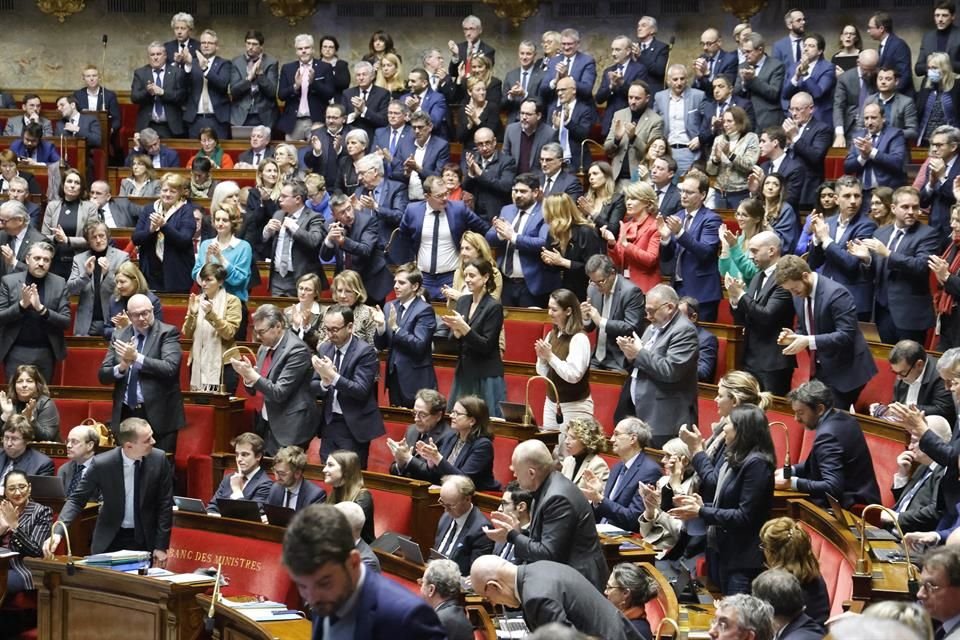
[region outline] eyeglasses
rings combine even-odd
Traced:
[[[333,327],[324,325],[324,328],[327,333],[337,333],[341,331],[345,328],[346,325],[342,325],[337,327]]]
[[[148,309],[140,311],[135,311],[127,310],[127,316],[131,318],[145,318],[149,316],[149,315],[153,313],[153,309]]]
[[[418,411],[414,411],[412,415],[416,419],[424,419],[429,417],[432,415],[430,412]]]
[[[929,581],[924,581],[919,583],[919,589],[923,589],[932,594],[937,592],[944,587],[941,585],[936,585]]]
[[[722,632],[726,631],[733,628],[737,628],[741,625],[732,621],[725,617],[718,617],[711,618],[710,624],[710,628],[715,628]]]
[[[450,415],[456,417],[465,417],[469,415],[467,412],[463,411],[450,410]]]
[[[260,328],[254,327],[253,330],[253,335],[256,337],[261,336],[275,327],[269,326]]]
[[[669,301],[652,308],[650,307],[645,307],[645,313],[648,315],[653,315],[657,313],[660,309],[669,304]]]
[[[24,493],[30,490],[30,485],[26,484],[19,485],[11,486],[7,487],[7,491],[14,493]]]
[[[624,587],[618,585],[612,584],[607,584],[604,591],[620,590],[624,590]]]

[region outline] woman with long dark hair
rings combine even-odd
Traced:
[[[374,506],[372,495],[364,486],[362,472],[359,457],[356,452],[344,450],[333,451],[327,458],[323,468],[324,482],[332,486],[332,492],[326,504],[334,505],[340,502],[356,502],[363,509],[366,519],[364,526],[361,532],[361,539],[369,543],[375,539],[374,526]]]

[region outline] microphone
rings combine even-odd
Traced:
[[[860,536],[860,552],[855,564],[855,576],[872,576],[871,572],[867,570],[866,564],[867,548],[866,543],[867,539],[866,528],[868,523],[866,516],[868,512],[876,510],[883,511],[889,515],[900,537],[904,553],[904,562],[906,566],[908,591],[913,599],[919,591],[919,580],[917,574],[917,569],[913,564],[911,560],[909,545],[904,538],[904,533],[898,521],[896,513],[891,509],[880,504],[870,504],[865,506],[861,513],[858,528]],[[898,561],[890,560],[890,564],[900,563]]]
[[[210,605],[208,609],[207,614],[204,620],[204,627],[207,633],[212,635],[215,627],[215,608],[220,596],[220,586],[222,570],[222,563],[218,563],[218,565],[215,577],[215,583]]]
[[[75,566],[72,557],[72,552],[69,534],[67,527],[62,521],[58,520],[51,525],[51,538],[54,534],[58,525],[61,529],[67,546],[67,552],[68,560],[66,565],[67,575],[72,576],[75,574]]]
[[[672,35],[669,40],[668,47],[668,51],[672,51],[672,49],[675,45],[676,37],[675,35]]]
[[[563,422],[563,414],[560,406],[559,395],[557,388],[553,381],[544,376],[536,375],[529,378],[526,385],[524,402],[525,410],[522,424],[525,426],[533,426],[533,418],[534,418],[530,404],[529,392],[531,383],[535,380],[543,380],[551,388],[556,399],[555,404],[555,416],[558,424]]]
[[[783,470],[783,479],[790,479],[792,476],[792,468],[790,452],[789,433],[787,425],[781,421],[770,422],[771,429],[775,425],[777,425],[783,429],[784,435],[784,440],[785,452]]]
[[[107,34],[103,34],[102,37],[102,43],[103,47],[107,47],[108,41],[108,36]]]

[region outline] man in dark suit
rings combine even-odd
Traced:
[[[29,475],[37,475],[50,476],[54,475],[54,466],[52,460],[40,451],[27,447],[34,439],[34,430],[27,418],[20,414],[15,414],[3,425],[2,434],[2,442],[3,448],[0,452],[0,483],[12,469],[17,469]]]
[[[809,34],[804,38],[803,47],[804,52],[800,61],[792,66],[788,67],[781,96],[782,105],[785,111],[790,107],[792,97],[800,93],[807,93],[813,101],[813,118],[828,127],[833,127],[833,96],[836,83],[835,66],[824,58],[825,42],[821,34]]]
[[[311,392],[324,401],[323,420],[319,429],[322,441],[321,456],[324,460],[332,452],[343,449],[357,452],[362,468],[366,469],[370,442],[385,433],[383,419],[378,407],[377,398],[379,363],[377,352],[371,345],[353,336],[353,309],[344,305],[337,304],[327,308],[323,320],[327,338],[318,348],[319,356],[313,356],[311,362],[315,373],[311,382]]]
[[[491,222],[511,200],[511,189],[517,174],[515,162],[511,156],[497,150],[497,142],[492,130],[482,126],[474,134],[474,151],[465,151],[461,163],[461,169],[464,177],[462,187],[474,196],[473,209],[484,220]]]
[[[246,432],[232,439],[230,445],[234,448],[237,471],[225,475],[207,506],[207,513],[220,514],[218,500],[241,500],[256,501],[261,507],[267,499],[273,485],[266,471],[260,466],[264,451],[264,440],[257,434]]]
[[[469,61],[481,55],[489,59],[491,69],[495,62],[495,49],[487,43],[480,40],[483,29],[481,20],[472,14],[463,19],[461,24],[465,39],[462,43],[455,43],[452,39],[447,43],[451,56],[449,68],[449,75],[454,78],[458,77],[460,63],[464,64],[466,74],[470,72]]]
[[[374,86],[375,72],[372,65],[364,60],[354,64],[354,74],[356,85],[346,89],[343,93],[343,105],[347,112],[346,124],[363,130],[367,133],[368,139],[372,141],[376,130],[388,125],[387,111],[391,98],[390,92],[380,86]]]
[[[518,60],[519,66],[507,72],[503,79],[504,93],[502,107],[507,115],[507,122],[512,123],[517,121],[521,104],[527,100],[532,99],[539,104],[539,90],[545,71],[535,63],[537,49],[534,41],[524,40],[518,45]]]
[[[185,134],[182,109],[187,98],[189,89],[183,72],[177,65],[168,63],[167,55],[162,44],[158,41],[153,41],[147,48],[150,63],[135,70],[131,87],[131,101],[139,106],[136,121],[136,128],[139,132],[146,128],[151,128],[164,138],[181,137]]]
[[[400,138],[397,149],[397,158],[393,165],[394,173],[389,176],[391,179],[408,184],[408,196],[411,201],[422,200],[425,193],[424,183],[429,176],[440,177],[443,166],[449,162],[449,143],[441,137],[433,134],[435,126],[428,112],[417,110],[410,115],[410,127],[414,134],[406,139]]]
[[[783,110],[780,98],[785,72],[783,62],[766,54],[766,43],[760,33],[752,32],[741,37],[741,49],[745,56],[745,62],[739,67],[734,88],[735,94],[751,101],[756,117],[754,124],[754,131],[761,131],[773,126],[779,126],[783,120]]]
[[[303,476],[307,463],[306,453],[299,447],[293,445],[280,448],[273,458],[273,469],[276,481],[271,487],[266,499],[266,504],[285,507],[298,511],[310,505],[324,502],[327,496],[323,488],[310,480],[305,480]]]
[[[113,341],[105,356],[98,373],[100,384],[113,385],[113,408],[111,424],[114,428],[128,417],[142,418],[157,425],[158,442],[165,443],[164,451],[175,452],[178,432],[186,423],[179,379],[182,354],[179,329],[155,320],[152,303],[146,295],[136,294],[129,299],[126,311],[131,323],[125,328],[114,332]]]
[[[533,492],[521,489],[517,480],[511,480],[504,489],[498,510],[516,517],[519,523],[521,532],[525,532],[528,528],[530,523],[530,516],[533,505]],[[516,560],[514,544],[507,541],[494,545],[493,554],[515,564]]]
[[[518,174],[536,171],[539,167],[540,153],[543,147],[553,140],[553,128],[542,122],[542,107],[536,99],[528,98],[523,100],[518,109],[518,121],[509,123],[505,129],[502,153],[513,158]]]
[[[277,120],[278,112],[276,95],[279,79],[278,60],[263,51],[264,37],[261,31],[251,30],[246,32],[244,41],[245,53],[232,59],[234,69],[230,93],[232,101],[231,112],[231,126],[255,126],[262,125],[270,129]]]
[[[874,304],[874,287],[872,274],[861,268],[861,260],[847,249],[848,243],[864,240],[871,237],[876,230],[876,225],[862,209],[862,188],[858,180],[851,176],[842,176],[836,183],[838,213],[825,219],[818,213],[813,215],[810,224],[812,236],[808,252],[808,263],[820,274],[845,287],[854,298],[858,317],[865,321],[870,319]]]
[[[122,550],[152,551],[153,566],[165,568],[173,518],[173,473],[164,451],[154,448],[155,442],[150,424],[142,418],[127,418],[115,427],[117,434],[117,448],[96,455],[76,490],[68,498],[59,515],[58,522],[67,527],[79,516],[91,498],[102,496],[90,549],[94,554]],[[61,541],[61,533],[53,533],[44,544],[44,555],[52,557]]]
[[[791,294],[776,283],[774,275],[781,252],[781,240],[774,231],[764,231],[753,236],[748,243],[748,251],[751,259],[760,270],[747,285],[740,280],[727,276],[725,285],[735,323],[744,327],[743,369],[754,375],[760,383],[762,389],[784,397],[789,390],[793,372],[796,367],[796,357],[784,355],[776,342],[781,328],[793,326],[795,314]]]
[[[874,93],[879,57],[874,49],[864,49],[859,53],[856,66],[842,73],[837,80],[833,102],[834,147],[845,147],[851,144],[855,130],[861,126],[862,109],[868,95]]]
[[[655,160],[652,164],[650,175],[658,200],[658,211],[664,216],[677,215],[681,208],[681,202],[680,191],[673,182],[677,169],[676,161],[671,156],[664,156]],[[664,270],[666,265],[661,262],[661,274],[667,276],[672,275],[672,268],[668,271]]]
[[[924,32],[918,56],[914,68],[915,75],[924,78],[927,74],[927,57],[934,52],[945,52],[949,57],[955,73],[960,73],[960,29],[954,24],[956,9],[956,3],[952,0],[938,0],[934,5],[934,15],[935,29]]]
[[[461,575],[468,575],[473,561],[480,556],[492,553],[494,546],[494,542],[483,533],[490,523],[483,514],[472,502],[476,489],[471,479],[463,475],[453,475],[445,478],[440,489],[440,501],[444,512],[439,521],[433,546],[435,550],[457,564]]]
[[[734,106],[738,106],[744,110],[748,119],[747,126],[747,131],[753,131],[756,118],[752,104],[750,100],[733,93],[733,76],[721,75],[714,78],[712,85],[705,93],[713,99],[704,99],[700,106],[700,117],[701,127],[699,137],[704,157],[708,157],[714,141],[717,135],[722,135],[722,117],[724,112]]]
[[[501,302],[506,306],[526,307],[531,306],[545,307],[549,295],[562,284],[560,271],[543,263],[541,253],[548,245],[549,228],[544,218],[540,202],[540,191],[537,177],[530,173],[518,175],[512,182],[512,194],[513,204],[504,207],[493,221],[493,225],[486,233],[487,242],[502,255],[497,263],[503,276],[503,288]]]
[[[442,640],[448,637],[431,606],[402,586],[364,567],[348,521],[334,506],[312,505],[296,515],[288,527],[284,539],[282,560],[303,598],[315,614],[313,637],[391,638],[395,640]]]
[[[919,438],[912,436],[905,450],[897,458],[897,469],[892,478],[891,490],[895,501],[892,507],[897,522],[904,532],[936,530],[944,507],[939,487],[946,469],[935,462],[919,448]],[[951,438],[951,423],[938,414],[923,417],[927,427],[944,443],[949,442]],[[885,512],[880,518],[885,525],[893,525],[893,518]],[[934,375],[939,378],[934,367]]]
[[[408,92],[400,97],[412,113],[421,112],[427,114],[434,130],[440,135],[450,135],[446,132],[447,104],[442,94],[431,89],[427,72],[421,68],[416,68],[409,72],[407,82]]]
[[[926,416],[939,415],[952,424],[956,417],[956,409],[950,392],[937,372],[938,358],[928,355],[922,345],[912,340],[903,340],[894,345],[888,357],[891,370],[897,375],[893,387],[893,401],[908,405],[915,405],[923,411]],[[887,409],[878,403],[870,406],[871,415],[878,415],[878,411]]]
[[[596,78],[596,64],[594,58],[588,54],[580,51],[581,39],[580,33],[576,29],[568,28],[560,32],[560,53],[549,60],[540,89],[540,97],[544,104],[549,104],[560,99],[559,82],[566,77],[574,81],[573,97],[589,106],[594,107],[593,90]]]
[[[64,333],[70,325],[70,313],[68,295],[65,279],[49,271],[55,252],[53,246],[46,242],[38,242],[30,245],[26,257],[26,270],[13,272],[0,278],[0,357],[3,361],[7,380],[14,380],[18,365],[31,364],[36,366],[46,380],[52,380],[55,363],[66,358],[66,346]]]
[[[121,112],[116,93],[102,86],[100,72],[96,65],[88,64],[83,70],[84,87],[75,91],[74,94],[78,107],[82,111],[99,111],[106,112],[110,132],[102,132],[112,135],[119,130],[121,123]]]
[[[69,496],[76,489],[89,467],[92,459],[100,442],[100,438],[96,429],[90,425],[80,425],[72,428],[68,434],[65,442],[68,461],[57,469],[57,477],[62,480],[65,495]]]
[[[749,188],[754,197],[759,197],[764,177],[776,172],[782,176],[786,185],[786,201],[798,211],[804,187],[806,174],[803,164],[787,146],[788,142],[786,131],[778,124],[763,131],[759,136],[761,156],[767,159],[759,164],[760,171],[755,170],[748,180]],[[782,253],[790,253],[789,247]]]
[[[658,29],[657,20],[650,16],[643,16],[638,21],[636,31],[637,41],[631,44],[631,54],[634,60],[641,63],[644,67],[639,79],[643,80],[648,83],[651,96],[664,88],[664,80],[669,54],[672,46],[655,38]]]
[[[81,138],[85,140],[88,149],[101,147],[102,141],[102,134],[99,120],[93,116],[80,113],[75,95],[65,95],[58,98],[56,105],[63,119],[57,121],[55,135],[67,138]]]
[[[370,306],[381,307],[390,290],[393,280],[378,242],[379,225],[369,210],[355,208],[352,199],[342,193],[336,193],[329,199],[334,221],[330,225],[320,249],[320,259],[326,262],[334,260],[336,273],[340,273],[345,270],[352,270],[358,273],[366,289]]]
[[[340,102],[332,102],[324,108],[324,123],[312,125],[306,137],[310,145],[298,151],[300,166],[310,171],[324,176],[326,183],[332,187],[340,183],[340,170],[339,165],[340,159],[346,156],[346,137],[354,128],[346,124],[347,111]]]
[[[156,130],[148,127],[134,134],[134,144],[125,161],[125,166],[130,167],[134,158],[139,155],[147,155],[151,160],[154,168],[180,167],[180,161],[177,152],[160,143],[160,136]]]
[[[956,162],[960,146],[960,129],[950,125],[942,125],[935,130],[931,137],[931,143],[927,168],[923,179],[924,185],[920,192],[922,207],[930,210],[928,224],[936,230],[941,241],[940,248],[946,247],[952,234],[950,227],[950,210],[956,202],[953,192],[953,184],[960,171],[960,163]]]
[[[898,77],[896,69],[890,67],[882,67],[877,70],[876,77],[876,92],[867,97],[864,104],[877,103],[882,107],[886,123],[903,131],[905,139],[911,144],[915,144],[919,136],[919,123],[916,102],[911,98],[896,91]]]
[[[645,304],[646,314],[650,324],[640,338],[629,336],[619,338],[618,343],[628,361],[633,363],[633,372],[624,383],[614,417],[618,421],[628,416],[636,416],[654,429],[652,444],[657,448],[676,435],[682,424],[697,424],[697,371],[699,343],[696,329],[679,310],[679,296],[671,287],[662,284],[654,287],[647,294]]]
[[[512,468],[522,489],[534,492],[534,507],[529,528],[522,533],[518,517],[502,512],[491,513],[492,529],[487,530],[487,534],[495,543],[514,543],[516,560],[522,563],[550,560],[568,565],[581,574],[598,590],[604,586],[609,571],[599,543],[592,508],[579,488],[557,470],[552,456],[544,443],[536,440],[528,440],[517,445],[512,455]]]
[[[873,315],[882,343],[893,344],[901,340],[912,340],[921,344],[925,341],[927,329],[935,324],[935,319],[930,289],[930,272],[927,266],[928,257],[938,252],[940,240],[933,228],[917,220],[920,210],[920,194],[911,186],[903,186],[894,191],[893,202],[894,221],[876,230],[872,236],[852,245],[849,251],[861,261],[862,266],[874,279],[874,302]],[[870,118],[872,112],[879,112],[879,106],[869,104],[865,111],[865,117]]]
[[[643,452],[651,443],[651,430],[640,418],[628,417],[619,421],[614,429],[610,440],[612,452],[620,459],[613,467],[605,484],[589,470],[584,471],[587,487],[582,489],[586,498],[593,506],[597,522],[611,525],[634,532],[639,530],[639,517],[644,510],[642,494],[637,489],[638,483],[655,484],[662,474],[659,462],[648,456]]]
[[[906,164],[909,158],[903,131],[888,125],[885,121],[882,107],[878,104],[872,103],[864,106],[862,113],[864,128],[854,133],[852,144],[844,162],[844,174],[860,177],[865,191],[869,193],[874,187],[883,186],[895,189],[906,182]]]
[[[428,466],[426,460],[421,457],[416,447],[418,442],[432,443],[439,449],[445,448],[443,443],[447,438],[456,437],[451,430],[446,413],[446,398],[434,388],[421,388],[416,394],[413,406],[413,414],[414,424],[408,426],[402,439],[398,442],[388,438],[387,443],[394,457],[390,467],[390,474],[426,480],[423,470]],[[416,458],[415,464],[410,463]]]
[[[404,158],[399,155],[398,150],[401,144],[413,138],[414,134],[408,123],[410,113],[409,109],[403,101],[394,99],[389,102],[386,111],[387,125],[379,128],[375,131],[370,148],[371,152],[383,155],[383,163],[386,167],[385,174],[392,177],[396,174],[402,175]]]
[[[598,330],[597,347],[591,359],[591,367],[607,370],[624,371],[628,370],[628,363],[618,343],[619,338],[642,333],[646,326],[643,291],[632,282],[618,273],[612,260],[605,254],[590,256],[586,263],[585,270],[590,283],[587,300],[581,303],[581,313],[586,331]]]
[[[727,52],[722,49],[722,36],[718,30],[711,27],[703,32],[700,39],[700,44],[704,52],[693,61],[694,79],[692,85],[709,95],[714,80],[720,76],[732,78],[736,75],[739,61],[736,51]]]
[[[269,255],[273,258],[270,271],[270,291],[273,296],[296,296],[296,281],[306,273],[317,273],[326,289],[326,277],[323,273],[318,257],[319,250],[328,232],[323,216],[311,211],[304,206],[307,198],[306,186],[299,180],[285,182],[280,191],[280,208],[264,228],[263,237],[269,244]]]
[[[779,640],[819,640],[825,636],[825,629],[804,611],[806,605],[805,592],[796,576],[783,569],[769,569],[760,574],[751,584],[752,596],[772,606],[774,636]]]
[[[325,107],[334,96],[335,91],[332,66],[321,60],[314,58],[314,38],[308,34],[299,34],[293,42],[297,55],[297,60],[283,65],[280,70],[277,92],[277,98],[284,102],[284,109],[276,123],[276,128],[284,132],[288,141],[304,140],[313,123],[324,121]]]
[[[605,105],[605,111],[601,123],[601,136],[606,137],[610,129],[614,113],[628,106],[628,90],[635,81],[640,79],[641,74],[645,71],[645,67],[639,62],[632,58],[630,39],[625,36],[617,36],[611,43],[612,64],[603,70],[601,74],[601,83],[596,95],[596,103]]]
[[[174,39],[166,42],[163,45],[167,56],[170,61],[182,67],[199,50],[200,44],[192,35],[195,25],[194,17],[190,13],[179,12],[172,17],[170,26],[174,34]]]
[[[388,350],[385,384],[391,405],[415,408],[415,397],[420,389],[436,389],[437,382],[432,353],[433,337],[436,330],[436,316],[431,305],[422,298],[422,274],[413,262],[398,267],[394,274],[394,292],[396,297],[385,306],[382,312],[375,313],[376,327],[375,344],[379,350]]]
[[[799,92],[790,99],[790,115],[783,123],[783,129],[787,137],[788,149],[791,153],[791,157],[799,161],[804,178],[799,200],[800,208],[811,209],[817,207],[817,190],[824,179],[824,162],[832,140],[831,127],[813,118],[813,98],[807,92]]]
[[[479,593],[492,604],[521,609],[526,626],[532,631],[551,623],[556,623],[605,640],[638,640],[642,638],[633,626],[597,588],[591,588],[589,577],[579,574],[575,569],[555,561],[535,561],[519,567],[495,555],[480,557],[471,569],[471,582]]]
[[[695,327],[697,331],[699,346],[699,352],[697,366],[697,377],[700,382],[713,383],[717,367],[717,357],[719,345],[718,338],[711,332],[698,324],[699,316],[699,304],[697,300],[689,296],[685,296],[681,298],[679,307],[681,311]]]
[[[834,396],[829,388],[818,380],[812,380],[794,389],[788,396],[797,420],[807,429],[816,432],[811,450],[806,460],[793,465],[791,479],[783,478],[783,468],[775,471],[777,489],[791,489],[806,492],[816,504],[827,507],[827,494],[836,498],[846,510],[853,506],[880,503],[880,492],[875,476],[872,458],[861,428],[854,417],[842,409],[834,409]]]
[[[539,159],[540,170],[537,174],[540,178],[542,198],[555,194],[567,193],[575,202],[583,193],[583,186],[579,179],[564,169],[564,152],[562,146],[557,142],[549,142],[541,148]]]
[[[425,600],[434,608],[447,633],[448,640],[471,640],[475,637],[473,629],[460,602],[461,590],[461,572],[454,561],[443,559],[436,559],[429,562],[420,581],[420,591]],[[469,565],[466,573],[469,574]]]
[[[24,203],[12,199],[0,204],[0,221],[3,229],[0,233],[0,275],[7,275],[16,272],[27,272],[27,258],[30,248],[33,244],[47,242],[46,237],[30,224],[29,214]]]
[[[707,176],[700,172],[687,174],[680,185],[682,211],[665,218],[658,226],[661,239],[660,258],[663,263],[676,259],[676,265],[672,281],[673,287],[679,295],[690,295],[700,302],[700,318],[708,322],[716,322],[719,302],[722,296],[718,266],[716,258],[720,243],[719,234],[721,219],[715,211],[702,206],[710,184]]]
[[[315,398],[308,387],[311,375],[309,347],[288,329],[284,313],[272,304],[258,306],[252,316],[253,336],[261,343],[255,367],[245,360],[233,359],[229,362],[241,377],[251,395],[260,392],[254,398],[254,406],[257,412],[255,432],[265,436],[267,454],[272,456],[283,446],[295,445],[306,451],[316,431],[317,413]]]
[[[792,8],[784,16],[785,25],[788,31],[787,35],[774,43],[772,55],[788,68],[797,63],[802,56],[803,41],[806,21],[803,12]]]
[[[896,68],[900,77],[900,81],[897,88],[898,91],[908,96],[913,96],[915,91],[911,69],[912,54],[908,44],[893,32],[893,19],[887,12],[876,12],[869,19],[867,25],[867,33],[874,40],[878,42],[879,62],[880,66]]]
[[[399,245],[394,246],[393,241],[395,233],[399,226],[408,203],[408,186],[396,180],[387,179],[384,174],[384,160],[378,153],[372,153],[363,157],[356,163],[359,185],[354,195],[361,212],[367,212],[374,218],[377,229],[377,251],[383,253],[388,264],[398,264]]]
[[[547,121],[554,130],[554,140],[559,143],[563,151],[563,159],[568,162],[571,168],[579,171],[583,167],[583,141],[588,137],[597,117],[595,107],[590,103],[577,98],[577,87],[573,78],[565,75],[556,84],[557,101],[553,103],[548,112]]]
[[[844,410],[854,403],[865,385],[878,371],[857,321],[856,309],[852,296],[846,288],[830,279],[812,271],[807,263],[797,256],[782,256],[778,262],[775,276],[776,282],[794,296],[794,306],[798,319],[798,333],[786,326],[777,337],[785,355],[795,355],[805,349],[811,351],[810,376],[830,387],[834,399],[829,406],[837,406]]]
[[[274,150],[270,145],[270,140],[271,132],[269,127],[265,125],[257,125],[252,127],[250,134],[250,148],[244,151],[239,155],[237,164],[246,164],[253,168],[257,168],[262,161],[273,157]]]
[[[231,135],[230,123],[231,111],[229,91],[235,78],[234,66],[229,60],[217,55],[218,47],[218,38],[215,32],[209,29],[202,32],[200,38],[200,46],[192,61],[184,65],[189,96],[184,105],[184,119],[189,125],[189,137],[198,138],[202,128],[212,128],[220,140],[230,139]]]
[[[121,228],[135,228],[140,209],[126,198],[113,199],[108,182],[99,180],[91,183],[89,193],[91,202],[97,205],[98,216],[102,217],[108,229]]]

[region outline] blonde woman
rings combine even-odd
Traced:
[[[257,168],[256,187],[248,190],[247,194],[245,219],[241,235],[252,247],[255,260],[264,260],[272,257],[272,246],[270,242],[263,240],[263,228],[279,208],[279,194],[282,186],[279,166],[274,159],[263,159]]]
[[[621,223],[625,215],[625,205],[623,193],[618,192],[611,165],[604,161],[593,162],[587,172],[587,189],[584,195],[577,199],[577,206],[594,224],[596,229],[602,234],[603,227],[608,227],[614,238],[618,237]]]
[[[145,294],[151,302],[153,306],[155,320],[162,322],[163,318],[161,301],[149,288],[145,277],[138,267],[134,262],[127,261],[116,267],[114,295],[110,299],[108,318],[104,324],[104,336],[107,341],[111,340],[114,331],[125,328],[130,322],[126,314],[127,301],[135,294]]]
[[[585,263],[591,256],[602,252],[602,244],[593,223],[583,214],[568,193],[548,195],[543,204],[543,217],[549,228],[549,245],[541,250],[541,259],[546,265],[559,268],[561,272],[561,286],[573,292],[579,300],[586,300],[588,280],[585,271]]]
[[[646,541],[660,551],[670,550],[678,543],[684,523],[661,509],[663,492],[667,491],[669,495],[690,495],[697,492],[699,487],[699,480],[691,465],[691,456],[689,448],[680,438],[673,438],[663,445],[664,454],[661,463],[665,473],[653,487],[642,483],[638,487],[644,503],[644,510],[638,518],[639,531]]]
[[[634,182],[625,186],[623,190],[625,205],[625,217],[619,228],[619,235],[615,236],[610,227],[602,227],[599,232],[607,247],[607,252],[617,269],[643,291],[648,291],[660,282],[659,261],[660,237],[657,231],[656,217],[658,213],[656,192],[648,182]]]
[[[232,367],[224,367],[222,358],[223,352],[233,347],[241,318],[241,303],[238,297],[226,292],[223,285],[227,277],[227,271],[221,264],[211,262],[204,265],[199,271],[198,277],[202,293],[198,295],[191,292],[188,302],[188,309],[182,329],[184,338],[193,340],[188,361],[191,368],[190,387],[192,391],[221,392],[221,378],[224,383],[224,390],[231,395],[235,394],[238,378]]]
[[[503,283],[502,274],[497,267],[491,248],[482,234],[468,230],[461,236],[459,263],[454,273],[452,286],[442,286],[441,293],[447,301],[446,305],[448,309],[454,309],[459,298],[465,294],[469,294],[464,277],[464,266],[472,260],[484,260],[493,266],[494,290],[489,294],[498,302],[501,298]],[[499,345],[501,358],[505,352],[505,332],[501,331],[499,338]]]
[[[194,263],[194,248],[193,239],[196,228],[195,206],[186,199],[188,184],[183,176],[167,172],[161,179],[160,199],[144,207],[131,238],[139,251],[140,266],[150,288],[155,291],[177,293],[188,293],[193,285],[192,270]]]
[[[916,101],[920,131],[918,146],[928,146],[936,127],[944,124],[955,125],[960,121],[960,83],[956,83],[956,77],[949,56],[941,51],[927,56],[927,73],[926,78],[917,96]],[[937,118],[934,114],[941,114]]]
[[[283,311],[291,330],[307,344],[312,351],[316,349],[319,342],[322,329],[322,319],[325,312],[326,306],[320,304],[319,300],[322,290],[320,279],[315,273],[306,273],[297,280],[297,293],[298,301]]]
[[[353,335],[357,338],[367,342],[373,347],[376,331],[376,322],[373,315],[374,309],[365,303],[367,299],[367,293],[359,274],[352,270],[345,270],[334,277],[332,285],[333,297],[336,302],[350,307],[354,312]],[[320,342],[327,338],[321,321],[319,328]]]
[[[568,421],[564,443],[566,454],[561,463],[561,473],[582,489],[589,488],[583,473],[588,470],[605,485],[609,475],[609,468],[607,462],[599,454],[607,450],[607,441],[601,425],[592,417],[585,418],[574,418]]]
[[[402,68],[402,64],[398,56],[394,53],[383,53],[380,59],[374,84],[389,91],[392,99],[397,99],[404,94],[407,90],[405,83],[405,77]]]
[[[299,164],[298,153],[296,147],[290,144],[282,143],[275,148],[273,159],[278,167],[279,171],[279,177],[278,181],[280,186],[286,181],[293,179],[302,179],[302,172],[299,168]]]
[[[120,185],[119,197],[155,197],[159,195],[160,186],[150,155],[135,155],[131,162],[131,176],[123,178]]]
[[[469,95],[469,80],[475,78],[480,80],[486,90],[486,99],[492,106],[494,110],[498,112],[502,99],[503,88],[501,80],[493,76],[493,64],[489,58],[483,55],[472,56],[470,73],[465,72],[465,62],[460,63],[457,79],[457,88],[455,94],[455,102],[461,101]]]

